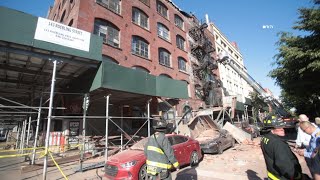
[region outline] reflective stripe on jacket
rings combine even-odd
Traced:
[[[148,139],[148,143],[145,145],[144,152],[147,158],[146,164],[148,165],[147,168],[147,173],[152,174],[154,174],[155,172],[150,170],[151,168],[149,170],[148,166],[152,166],[157,168],[156,169],[156,173],[159,173],[162,169],[168,169],[172,168],[173,165],[175,168],[179,166],[179,164],[174,155],[172,146],[171,145],[166,136],[165,138],[165,134],[160,132],[153,135]]]

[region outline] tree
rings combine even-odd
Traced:
[[[259,97],[258,93],[254,92],[250,92],[250,94],[249,95],[251,100],[251,104],[253,108],[252,116],[256,119],[257,118],[259,114],[258,115],[259,110],[262,110],[266,108],[264,107],[268,107],[267,103],[265,103],[263,99]]]
[[[306,35],[302,35],[294,36],[292,33],[284,32],[279,33],[280,38],[277,44],[279,52],[275,57],[274,65],[277,67],[270,72],[268,76],[271,76],[282,89],[282,100],[288,105],[296,107],[298,113],[301,112],[314,116],[320,111],[320,77],[319,79],[320,70],[320,8],[319,10],[320,0],[314,0],[314,6],[311,8],[303,8],[299,9],[299,19],[297,23],[293,28],[293,29],[305,32]]]

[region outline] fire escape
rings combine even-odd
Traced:
[[[196,82],[201,86],[196,86],[196,95],[205,102],[206,106],[209,107],[222,106],[222,101],[221,82],[218,78],[214,71],[214,70],[218,69],[218,65],[216,61],[210,56],[215,50],[212,43],[206,35],[204,30],[209,26],[205,23],[201,25],[195,22],[195,26],[189,30],[189,36],[195,41],[191,45],[191,54],[196,58],[197,62],[192,64],[193,74],[195,78],[195,82]]]

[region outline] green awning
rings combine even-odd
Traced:
[[[252,100],[250,98],[246,98],[245,96],[245,103],[244,104],[248,105],[252,105]]]
[[[187,83],[183,81],[176,80],[165,77],[150,75],[149,73],[120,66],[116,64],[109,62],[103,62],[98,70],[91,87],[89,91],[93,91],[102,88],[116,90],[133,93],[140,94],[162,97],[175,98],[188,99],[188,90]]]
[[[90,34],[90,43],[88,52],[56,44],[34,39],[37,26],[38,18],[29,14],[25,13],[15,10],[3,7],[0,6],[0,22],[1,26],[0,31],[0,40],[37,48],[54,52],[57,52],[75,56],[76,57],[80,57],[87,58],[93,60],[101,61],[102,57],[101,55],[102,43],[102,38],[94,34]]]
[[[244,111],[245,110],[244,105],[244,103],[237,101],[236,104],[236,108],[235,109],[240,111]]]

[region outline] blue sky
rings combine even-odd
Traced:
[[[245,65],[250,75],[264,87],[269,88],[277,97],[280,93],[280,88],[275,85],[273,80],[267,76],[270,70],[275,68],[270,65],[274,62],[273,56],[277,53],[277,47],[275,44],[278,40],[277,32],[286,31],[292,32],[292,27],[298,19],[298,8],[312,6],[311,0],[173,0],[173,2],[186,12],[195,14],[199,20],[204,20],[205,14],[209,15],[210,21],[214,22],[216,25],[230,41],[236,41],[243,56]],[[54,0],[0,0],[0,6],[3,6],[19,10],[37,16],[46,17],[49,6],[54,4]],[[264,25],[272,25],[274,28],[263,28]]]
[[[300,33],[292,31],[292,27],[298,19],[298,9],[302,7],[310,7],[313,3],[309,0],[173,0],[173,2],[186,12],[195,14],[199,20],[205,20],[205,14],[209,14],[209,19],[216,25],[231,42],[236,41],[243,56],[244,62],[249,74],[264,87],[269,88],[276,96],[280,96],[280,88],[274,84],[274,80],[267,76],[269,71],[273,69],[272,62],[274,62],[274,56],[277,52],[277,47],[275,44],[279,38],[276,34],[281,31],[293,32],[295,34]],[[263,28],[264,25],[272,25],[274,28]]]

